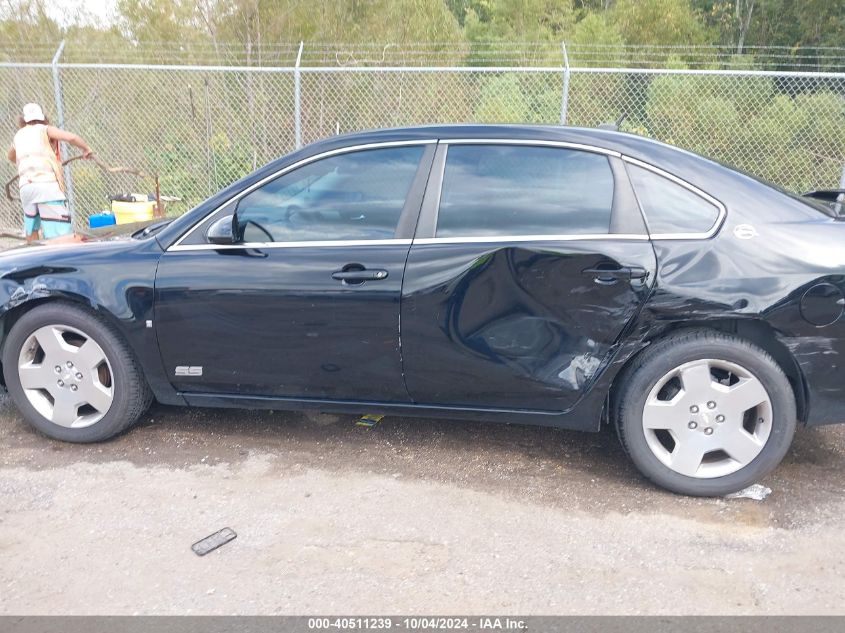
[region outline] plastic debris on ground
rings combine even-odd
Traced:
[[[194,543],[190,548],[199,556],[203,556],[227,543],[236,538],[236,533],[230,528],[226,527]]]
[[[771,494],[772,490],[769,488],[760,484],[754,484],[746,488],[737,492],[726,495],[725,498],[732,499],[739,499],[746,498],[758,501],[762,501]]]
[[[367,428],[372,428],[378,424],[384,417],[384,415],[376,414],[367,414],[360,417],[356,422],[356,426]]]

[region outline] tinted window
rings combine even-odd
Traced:
[[[672,181],[644,168],[629,164],[627,168],[640,204],[646,217],[650,233],[655,234],[678,233],[705,233],[711,229],[719,216],[719,209],[708,201]]]
[[[239,225],[245,242],[383,239],[392,239],[424,148],[420,145],[362,151],[339,155],[319,160],[294,170],[249,193],[238,202],[237,212]]]
[[[613,195],[613,176],[605,156],[582,151],[547,147],[475,145],[453,145],[448,148],[436,233],[438,237],[577,234],[607,233],[609,227]]]

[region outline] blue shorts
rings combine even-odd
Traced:
[[[65,200],[58,201],[38,203],[34,204],[36,213],[34,217],[25,214],[25,235],[29,236],[35,233],[40,229],[42,232],[42,238],[47,240],[71,234],[72,232],[72,222],[64,220],[43,219],[40,212],[42,207],[48,207],[45,209],[45,215],[53,216],[66,214],[67,204]]]

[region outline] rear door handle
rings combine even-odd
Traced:
[[[365,269],[363,270],[346,270],[336,271],[332,273],[332,278],[336,280],[343,281],[349,283],[360,283],[365,281],[380,280],[384,279],[388,277],[388,271],[380,269]]]
[[[644,279],[648,276],[648,272],[645,268],[637,266],[625,266],[613,268],[603,268],[599,267],[583,269],[582,274],[594,276],[598,282],[600,280],[635,279]]]

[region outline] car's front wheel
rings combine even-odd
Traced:
[[[648,347],[624,373],[613,400],[613,416],[622,443],[634,463],[644,475],[659,485],[679,493],[700,496],[717,496],[737,491],[755,482],[776,467],[788,450],[796,424],[795,398],[790,383],[781,368],[767,352],[745,339],[715,331],[696,330],[675,334]]]
[[[74,442],[94,442],[113,436],[131,425],[150,406],[152,395],[132,351],[114,327],[92,312],[80,306],[64,302],[51,302],[36,307],[22,315],[11,328],[3,347],[3,372],[8,391],[13,401],[29,423],[43,433],[57,439]]]

